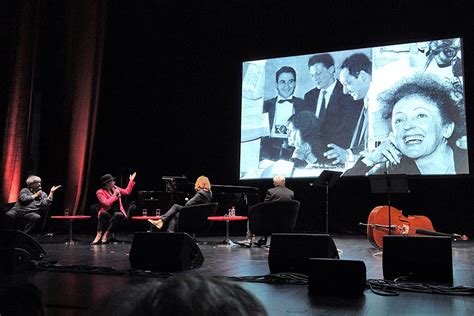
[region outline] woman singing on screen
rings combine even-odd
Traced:
[[[448,86],[438,77],[432,74],[425,73],[416,75],[402,80],[378,97],[383,107],[383,117],[390,120],[392,130],[387,138],[374,150],[370,152],[356,163],[353,168],[347,171],[345,175],[363,175],[370,171],[370,173],[417,174],[457,174],[468,173],[468,161],[467,151],[456,146],[456,142],[464,133],[461,111],[452,98],[452,89]]]

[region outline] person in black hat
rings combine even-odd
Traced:
[[[98,214],[98,223],[96,236],[92,244],[107,243],[108,239],[109,233],[114,230],[117,224],[123,219],[128,217],[122,204],[121,196],[130,194],[135,184],[134,180],[136,176],[136,172],[135,172],[129,176],[129,183],[125,189],[119,187],[115,185],[115,178],[110,174],[101,175],[100,181],[103,187],[95,192],[100,204],[100,208]]]

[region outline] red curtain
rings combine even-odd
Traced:
[[[38,28],[41,0],[25,0],[19,5],[20,9],[17,32],[17,37],[13,70],[12,75],[4,135],[4,141],[2,153],[2,200],[9,203],[17,200],[20,188],[25,185],[22,180],[24,175],[25,156],[28,151],[28,140],[33,98],[34,81],[36,64],[36,57],[38,37]]]
[[[67,25],[66,38],[66,80],[68,84],[66,93],[71,111],[71,127],[69,145],[69,155],[67,167],[67,174],[65,185],[64,207],[71,210],[75,214],[80,214],[84,212],[89,182],[89,178],[99,96],[105,25],[105,0],[68,0],[66,6],[66,21]]]
[[[95,129],[100,86],[102,57],[104,41],[106,0],[69,0],[64,3],[66,12],[65,58],[66,66],[64,78],[66,90],[65,109],[71,109],[70,135],[67,166],[64,186],[64,207],[80,213],[84,210],[89,182],[89,174]],[[40,13],[42,6],[42,0],[23,0],[20,5],[14,63],[11,81],[2,152],[2,200],[6,202],[16,202],[25,174],[25,158],[28,153],[28,142],[31,137],[30,131],[36,62],[39,33]]]

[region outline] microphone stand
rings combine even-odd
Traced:
[[[329,234],[328,224],[329,222],[328,217],[329,219],[329,180],[327,180],[325,181],[326,197],[326,234]]]
[[[324,187],[325,189],[326,201],[326,220],[325,224],[326,234],[329,234],[329,187],[332,187],[342,175],[342,172],[335,171],[323,170],[321,174],[319,175],[318,179],[313,182],[313,185],[315,185],[319,187]]]
[[[390,236],[392,231],[391,220],[391,187],[390,178],[388,173],[387,171],[385,172],[386,178],[387,189],[388,203],[388,225],[389,229],[388,233]]]
[[[407,174],[390,174],[385,170],[384,174],[376,175],[370,175],[369,178],[372,193],[380,193],[387,194],[388,210],[388,235],[393,235],[392,231],[395,227],[392,227],[391,208],[391,193],[411,193],[408,187]]]

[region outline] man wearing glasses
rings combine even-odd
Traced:
[[[18,200],[14,206],[6,213],[6,223],[8,228],[13,228],[19,221],[24,227],[24,232],[28,234],[32,233],[36,229],[38,221],[41,217],[41,214],[50,206],[53,199],[54,192],[62,186],[53,186],[48,194],[42,191],[41,182],[41,178],[37,176],[29,176],[26,181],[27,187],[20,191]]]

